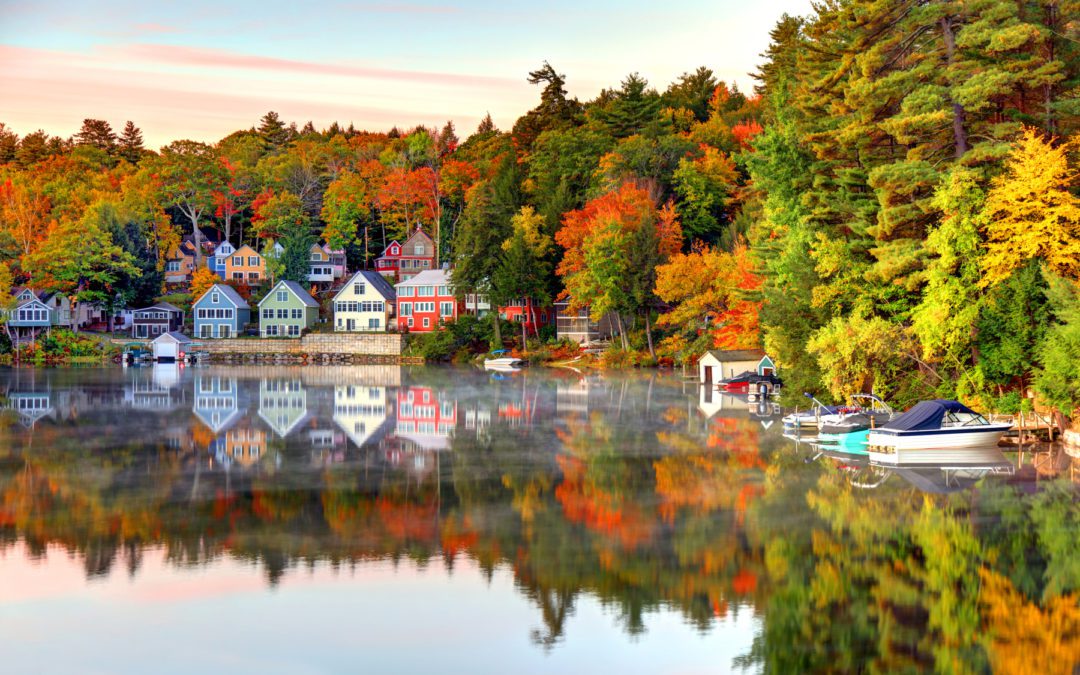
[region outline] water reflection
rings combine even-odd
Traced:
[[[0,433],[0,548],[31,558],[48,558],[61,549],[79,561],[87,578],[149,575],[147,559],[180,570],[223,570],[228,563],[251,563],[271,589],[321,565],[367,570],[378,564],[447,570],[443,590],[460,583],[453,570],[474,567],[486,578],[511,574],[514,594],[532,606],[533,623],[512,626],[542,651],[565,645],[586,602],[596,600],[626,635],[644,636],[673,612],[691,629],[683,639],[699,639],[734,622],[755,634],[736,661],[708,665],[785,672],[840,670],[1006,669],[1023,663],[1027,672],[1068,671],[1080,658],[1080,615],[1075,594],[1080,583],[1080,525],[1070,457],[1052,449],[1003,454],[996,447],[977,460],[916,467],[876,467],[854,451],[792,444],[782,437],[773,407],[687,387],[674,376],[524,372],[498,378],[468,369],[370,367],[7,371],[2,380],[5,408]]]

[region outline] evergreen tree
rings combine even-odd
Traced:
[[[132,164],[138,164],[144,152],[143,139],[141,130],[133,124],[131,120],[127,121],[118,141],[118,149],[119,155]]]
[[[117,148],[117,139],[116,135],[107,121],[88,118],[84,120],[81,129],[74,137],[76,146],[90,146],[98,149],[110,155],[115,155]]]
[[[475,133],[478,135],[488,134],[494,132],[498,132],[489,111],[479,124]]]
[[[281,120],[277,112],[271,110],[261,118],[258,133],[266,146],[271,152],[277,152],[282,150],[288,144],[290,137],[290,133],[289,129]]]
[[[539,105],[517,120],[513,126],[512,133],[516,147],[521,154],[528,154],[539,135],[545,131],[564,129],[580,125],[582,121],[583,106],[575,99],[568,99],[565,87],[565,76],[558,73],[546,61],[541,69],[529,73],[527,80],[532,84],[544,84]]]
[[[437,141],[437,152],[440,157],[445,156],[453,152],[457,147],[460,141],[455,132],[453,121],[447,121],[439,133]]]
[[[712,69],[702,66],[692,73],[683,73],[677,81],[671,84],[661,98],[662,105],[673,108],[689,110],[697,121],[704,122],[709,118],[709,103],[718,84]]]
[[[0,122],[0,165],[15,161],[19,142],[18,135],[8,129],[4,123]]]
[[[658,135],[663,129],[665,120],[660,117],[660,97],[654,89],[648,88],[648,82],[637,73],[631,73],[622,83],[620,89],[611,93],[610,100],[600,104],[594,104],[589,111],[589,117],[595,119],[613,138],[624,138],[635,134],[646,133],[653,136]]]

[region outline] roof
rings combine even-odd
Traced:
[[[221,293],[237,308],[249,308],[248,304],[238,292],[230,286],[225,284],[215,284],[192,304],[196,305],[206,298],[209,293],[216,290]]]
[[[396,300],[396,292],[393,286],[380,274],[376,272],[363,270],[354,273],[335,295],[335,299],[343,292],[347,289],[349,285],[355,283],[358,276],[369,284],[387,300],[392,302]]]
[[[919,402],[909,410],[891,421],[881,426],[881,429],[888,429],[900,431],[933,430],[939,429],[946,414],[951,413],[965,413],[975,415],[977,413],[956,401],[943,399]]]
[[[304,288],[294,281],[281,280],[259,301],[258,305],[261,306],[278,288],[283,286],[287,289],[306,306],[311,307],[319,307],[318,303]]]
[[[235,250],[233,254],[238,254],[245,250],[245,249],[251,252],[244,255],[261,255],[254,249],[250,245],[245,244]]]
[[[712,356],[722,362],[749,361],[757,361],[766,356],[764,350],[710,350],[705,353]]]
[[[176,331],[168,331],[170,332],[163,333],[150,342],[156,342],[166,337],[169,337],[173,340],[179,343],[189,343],[193,341],[184,334]]]
[[[425,270],[405,281],[396,284],[395,288],[414,286],[422,286],[431,285],[435,286],[442,285],[449,285],[451,282],[451,271],[439,269],[437,270]]]
[[[399,251],[401,244],[397,240],[393,240],[386,246],[381,257],[379,258],[387,257],[389,254],[389,250],[395,245],[399,247]]]
[[[421,236],[429,242],[434,243],[431,237],[424,232],[423,229],[418,226],[418,227],[408,238],[405,243],[407,245],[411,241],[418,236]]]
[[[183,310],[167,302],[159,302],[155,304],[144,308],[133,309],[133,311],[137,312],[151,310],[162,310],[180,313],[183,314]]]

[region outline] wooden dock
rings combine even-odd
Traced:
[[[1053,441],[1056,435],[1060,435],[1064,428],[1060,415],[1052,412],[1041,412],[1035,411],[1007,415],[1001,414],[992,414],[988,416],[989,421],[994,422],[1011,423],[1013,427],[1009,430],[1018,434],[1019,442],[1023,443],[1026,436],[1045,430],[1049,440]]]

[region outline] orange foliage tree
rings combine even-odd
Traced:
[[[204,265],[195,270],[192,276],[190,287],[193,300],[197,300],[214,285],[220,281],[219,276]]]
[[[730,349],[751,349],[760,347],[759,314],[762,302],[754,298],[763,281],[755,272],[748,248],[740,244],[732,253],[705,246],[695,246],[692,251],[675,255],[669,262],[657,268],[656,294],[663,300],[674,304],[674,310],[660,317],[658,324],[686,328],[711,326],[714,347]]]
[[[617,190],[590,201],[582,208],[565,214],[562,227],[556,234],[556,241],[567,251],[556,270],[563,280],[573,306],[589,306],[595,319],[613,312],[625,350],[628,346],[622,316],[645,313],[650,352],[652,347],[648,311],[655,298],[654,293],[656,267],[678,252],[682,243],[682,231],[671,203],[658,209],[645,189],[628,182]]]

